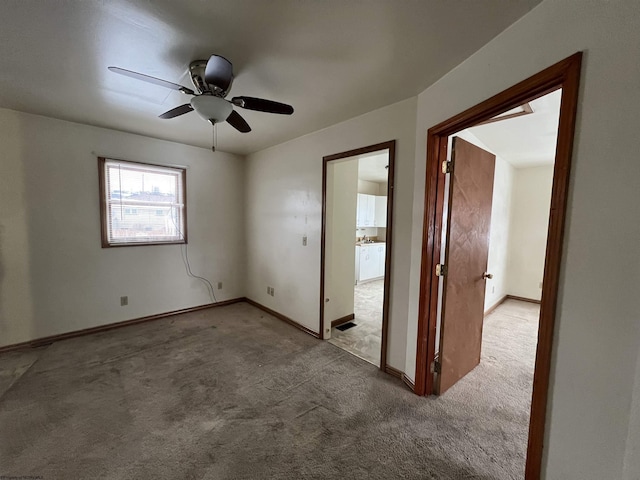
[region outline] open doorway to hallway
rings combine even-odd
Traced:
[[[393,172],[395,142],[388,142],[324,158],[323,193],[323,217],[321,287],[321,331],[331,343],[385,370],[386,366],[386,335],[388,315],[389,268],[391,251]]]
[[[489,438],[477,438],[480,443],[494,446],[487,453],[491,461],[504,460],[504,478],[539,478],[551,349],[571,152],[577,100],[581,55],[577,54],[430,129],[428,133],[427,172],[416,380],[415,391],[420,394],[441,394],[439,401],[458,422],[482,422]],[[543,291],[539,298],[530,298],[497,291],[492,268],[509,280],[509,259],[519,258],[520,275],[512,275],[511,280],[522,280],[523,264],[542,265],[542,277],[536,286]],[[551,153],[548,161],[513,162],[511,166],[517,170],[538,167],[538,179],[543,178],[546,167],[546,188],[535,182],[528,188],[515,184],[516,173],[499,176],[499,161],[512,157],[509,145],[533,158],[547,142]],[[519,215],[513,201],[508,203],[507,215],[493,217],[506,198],[496,198],[494,184],[509,197],[524,196],[525,213]],[[507,218],[507,241],[493,251],[504,261],[489,263],[492,235]],[[521,121],[523,135],[534,138],[528,145],[513,128],[493,136],[486,134],[490,124]],[[532,223],[537,211],[542,213],[542,226],[508,237],[518,219],[524,219],[517,231]],[[546,106],[553,121],[536,130],[535,108],[544,114]],[[541,235],[542,255],[537,258],[531,238]],[[545,190],[550,193],[537,209],[534,202]]]
[[[537,324],[543,281],[561,91],[557,90],[449,137],[448,174],[445,181],[444,195],[448,200],[445,206],[439,262],[447,270],[440,275],[435,344],[436,371],[435,393],[443,394],[477,366],[485,356],[485,326],[506,311],[511,318],[534,318],[536,323],[525,328],[533,342],[533,349],[528,353],[525,340],[517,341],[508,340],[513,332],[523,325],[518,319],[504,325],[505,331],[491,333],[503,337],[502,347],[514,349],[513,360],[528,358],[526,372],[514,373],[517,377],[529,379],[526,386],[522,385],[524,397],[530,399],[538,329]],[[511,308],[500,308],[507,299]],[[520,311],[521,315],[513,315],[514,307]],[[468,274],[477,271],[478,276]]]
[[[465,410],[456,413],[469,420],[486,422],[494,449],[504,463],[505,478],[522,478],[525,467],[542,291],[560,106],[562,91],[557,90],[449,137],[449,158],[442,170],[447,172],[444,189],[445,202],[439,264],[441,269],[436,332],[436,366],[435,390],[445,404],[465,404]]]

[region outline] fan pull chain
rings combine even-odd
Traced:
[[[217,141],[217,134],[216,123],[212,122],[212,151],[214,152],[216,151]]]

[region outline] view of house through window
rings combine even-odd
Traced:
[[[176,243],[186,243],[185,169],[165,167],[119,160],[100,158],[100,180],[102,200],[102,211],[103,247],[125,245]]]

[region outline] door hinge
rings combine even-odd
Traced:
[[[451,161],[443,161],[441,166],[443,175],[444,174],[451,173],[452,169],[453,166]]]
[[[441,372],[441,364],[440,362],[436,360],[431,363],[431,369],[430,367],[431,373],[435,373],[440,374]]]
[[[435,272],[436,276],[445,276],[447,273],[447,268],[445,264],[440,264],[440,263],[436,265],[436,267]]]

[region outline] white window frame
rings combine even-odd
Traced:
[[[159,245],[174,244],[187,244],[186,168],[129,161],[102,157],[98,157],[99,171],[100,203],[102,248],[129,246]],[[176,180],[177,201],[173,203],[136,200],[125,200],[121,197],[117,199],[110,198],[109,177],[106,170],[117,165],[123,169],[144,171],[175,176]],[[160,206],[164,208],[168,206],[177,209],[176,233],[165,237],[153,238],[141,236],[115,236],[112,230],[111,207],[115,204],[120,205],[123,210],[130,209],[130,211],[147,208],[155,210]]]

